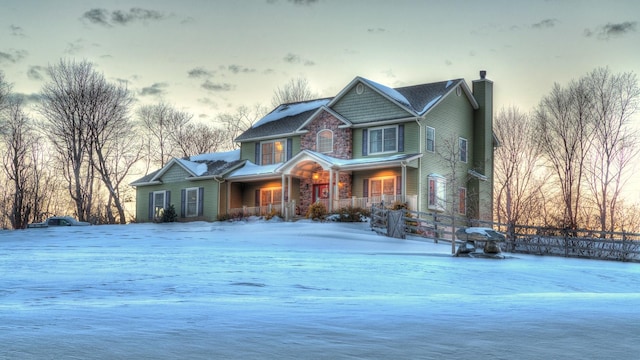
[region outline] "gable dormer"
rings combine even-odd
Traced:
[[[415,116],[411,110],[409,103],[395,90],[369,80],[357,76],[353,81],[338,94],[328,105],[331,109],[339,114],[354,125],[373,122],[408,119]]]

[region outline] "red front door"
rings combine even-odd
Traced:
[[[328,199],[329,197],[329,185],[327,184],[314,184],[313,187],[313,196],[312,203],[314,203],[318,200]]]

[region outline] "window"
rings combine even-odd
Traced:
[[[186,203],[185,214],[186,217],[193,217],[198,216],[199,192],[199,188],[188,188],[185,192],[186,199],[185,200]]]
[[[384,195],[396,195],[396,177],[385,177],[383,178],[373,178],[369,180],[369,184],[370,194],[371,197],[378,197]]]
[[[466,214],[466,196],[467,192],[466,188],[461,187],[459,188],[458,197],[458,213],[464,215]]]
[[[426,151],[433,152],[435,152],[435,128],[426,126]]]
[[[392,152],[396,152],[398,148],[397,126],[390,126],[392,127],[375,128],[369,130],[369,154]]]
[[[261,153],[260,155],[261,165],[266,165],[280,163],[285,161],[286,148],[286,144],[285,140],[277,140],[265,142],[262,142],[260,147]]]
[[[463,138],[459,138],[459,160],[466,163],[467,161],[468,152],[467,145],[467,139]]]
[[[445,209],[446,193],[446,183],[444,178],[438,175],[430,175],[428,178],[429,193],[428,200],[428,205],[429,209],[439,210],[441,211]]]
[[[328,153],[333,152],[333,131],[326,129],[319,132],[318,131],[316,143],[317,151],[321,153]]]
[[[270,204],[282,204],[282,192],[281,188],[265,188],[260,190],[260,206],[266,206]]]
[[[164,210],[166,207],[166,191],[155,191],[157,192],[153,192],[153,202],[152,206],[153,214],[154,218],[157,218],[162,217]]]

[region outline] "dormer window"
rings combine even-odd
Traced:
[[[317,136],[316,145],[317,151],[321,153],[329,153],[333,152],[333,133],[330,129],[326,129],[318,132]]]

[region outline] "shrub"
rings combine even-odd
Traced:
[[[306,217],[315,220],[324,220],[326,217],[328,212],[326,207],[323,203],[317,202],[309,206]]]
[[[264,215],[264,219],[266,220],[270,220],[275,217],[279,217],[282,218],[281,213],[278,211],[274,209],[273,208],[270,212]]]
[[[370,212],[368,209],[357,207],[353,207],[349,206],[344,208],[339,209],[331,218],[332,221],[343,222],[365,222],[366,218],[370,216]]]
[[[176,212],[175,208],[173,204],[172,204],[166,209],[165,209],[162,215],[162,222],[175,222],[178,216]]]

